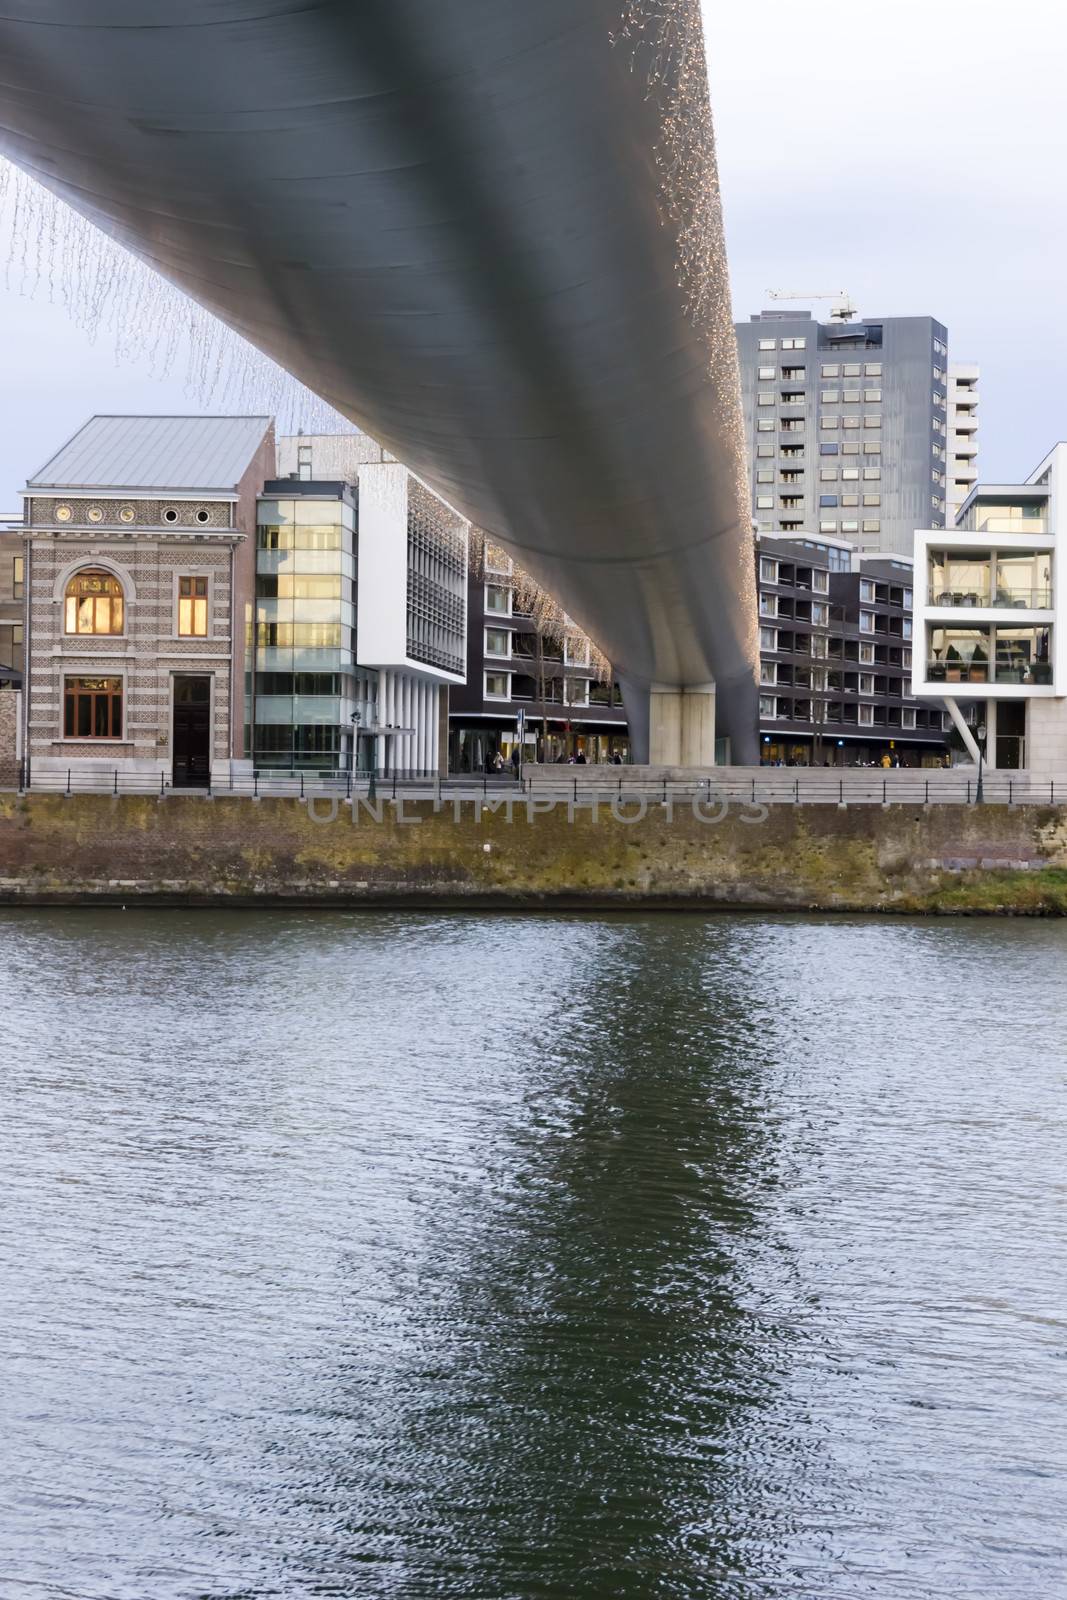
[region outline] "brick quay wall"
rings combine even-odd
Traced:
[[[1031,806],[761,806],[634,803],[612,810],[554,804],[486,806],[381,801],[376,812],[328,800],[125,796],[0,794],[0,902],[9,905],[85,904],[274,905],[607,909],[623,907],[955,913],[1062,914],[1067,910],[1067,809]]]

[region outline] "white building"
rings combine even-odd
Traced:
[[[979,370],[975,364],[950,363],[948,370],[948,396],[947,439],[945,471],[946,527],[954,526],[964,502],[977,482]]]
[[[317,758],[322,765],[427,773],[441,768],[447,736],[447,686],[466,682],[468,523],[367,435],[354,434],[286,436],[278,441],[278,478],[264,487],[261,536],[278,540],[277,519],[294,522],[293,595],[275,589],[275,548],[260,549],[257,604],[262,662],[257,661],[255,756],[257,766],[305,765]],[[300,555],[300,527],[319,516],[313,505],[339,519],[342,588],[316,601],[320,557],[317,550]],[[286,681],[286,663],[262,628],[292,619],[303,653],[294,653]],[[305,691],[311,674],[320,693],[317,708]],[[260,676],[268,693],[258,695]]]
[[[977,759],[985,727],[984,754],[990,765],[1026,768],[1043,775],[1067,774],[1067,639],[1057,617],[1065,604],[1060,549],[1067,538],[1067,444],[1058,444],[1022,485],[979,485],[962,502],[954,529],[918,531],[915,537],[915,648],[913,658],[913,694],[943,700],[972,758]]]

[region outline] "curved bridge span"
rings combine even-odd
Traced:
[[[8,0],[0,26],[0,149],[375,437],[520,561],[601,645],[624,680],[638,754],[673,762],[710,760],[715,681],[719,732],[731,735],[734,761],[755,757],[756,617],[748,515],[742,487],[743,439],[697,0],[557,0],[93,0]]]

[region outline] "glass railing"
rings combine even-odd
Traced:
[[[1006,607],[1016,609],[1050,609],[1052,605],[1052,590],[1047,586],[1034,588],[1016,587],[1009,588],[998,586],[993,604],[998,607]]]
[[[1016,659],[1007,658],[996,660],[994,668],[994,681],[999,684],[1019,684],[1035,686],[1050,686],[1052,682],[1052,668],[1049,662],[1028,662]]]
[[[930,592],[930,604],[934,606],[959,608],[964,607],[976,608],[987,607],[1014,609],[1050,609],[1052,604],[1052,593],[1050,587],[1009,589],[999,586],[994,594],[987,590],[942,589],[932,586]]]
[[[998,659],[990,670],[989,662],[932,660],[927,662],[925,679],[929,682],[957,682],[1011,684],[1038,686],[1050,686],[1052,682],[1052,668],[1049,662],[1026,662],[1015,659]]]
[[[989,661],[947,660],[928,660],[926,670],[926,677],[928,682],[989,682]]]

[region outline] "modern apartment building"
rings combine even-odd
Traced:
[[[947,517],[948,385],[947,330],[931,317],[895,317],[819,323],[807,312],[771,310],[737,324],[753,518],[760,535],[806,535],[848,541],[862,551],[911,556],[916,526],[945,527]]]
[[[903,766],[941,765],[945,758],[944,728],[948,720],[941,708],[912,698],[912,564],[904,558],[862,555],[844,541],[801,537],[790,539],[761,535],[757,544],[757,576],[760,618],[760,741],[762,762],[773,764],[853,765],[878,762],[886,754]]]
[[[1067,641],[1059,617],[1065,602],[1061,549],[1067,537],[1067,444],[1057,444],[1023,484],[976,486],[962,503],[953,530],[922,530],[915,534],[916,646],[913,661],[913,693],[927,703],[945,703],[973,759],[981,752],[990,766],[1028,769],[1053,776],[1067,775]]]
[[[119,768],[179,785],[199,784],[242,763],[244,750],[246,615],[250,618],[254,587],[256,498],[265,475],[274,470],[273,420],[265,416],[95,416],[29,479],[24,492],[24,579],[28,596],[28,658],[24,675],[22,748],[33,772],[78,770],[87,775]]]
[[[450,770],[475,773],[489,768],[498,753],[507,762],[521,736],[524,760],[552,762],[580,754],[591,763],[630,758],[627,725],[619,688],[598,673],[589,640],[566,621],[550,629],[522,608],[523,587],[515,584],[513,562],[486,543],[484,560],[472,560],[468,580],[469,627],[466,684],[450,692]]]
[[[947,528],[955,525],[962,505],[978,480],[978,436],[979,370],[977,365],[953,363],[949,367],[948,410],[948,457],[946,472]]]
[[[442,763],[447,701],[440,690],[464,682],[467,651],[468,524],[377,444],[359,432],[343,435],[282,437],[278,449],[279,477],[265,485],[258,518],[256,652],[253,752],[256,766],[435,773]]]

